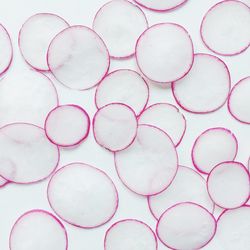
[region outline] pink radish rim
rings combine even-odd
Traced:
[[[5,183],[1,185],[0,184],[0,188],[2,188],[6,186],[6,185],[12,183],[10,181],[6,179],[1,175],[0,174],[0,178],[4,179],[5,181]]]

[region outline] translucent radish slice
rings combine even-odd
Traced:
[[[137,42],[136,49],[136,58],[138,66],[141,72],[148,78],[153,81],[160,82],[171,82],[179,79],[185,76],[189,71],[193,63],[193,44],[191,39],[189,35],[185,29],[181,26],[177,24],[173,23],[160,23],[152,26],[143,33],[140,37]]]
[[[32,210],[22,215],[15,223],[11,231],[9,243],[10,250],[35,250],[68,250],[68,240],[67,233],[63,225],[55,216],[48,212],[43,210]]]
[[[126,69],[118,70],[112,72],[104,78],[98,86],[96,90],[95,98],[95,102],[98,109],[108,104],[116,102],[127,104],[129,106],[134,110],[137,115],[140,114],[147,104],[149,97],[149,88],[145,80],[136,72],[132,70]]]
[[[109,221],[114,215],[118,206],[118,193],[112,181],[103,171],[83,163],[72,163],[58,170],[52,177],[48,186],[48,199],[52,208],[59,217],[65,221],[77,227],[86,228],[94,228],[102,225]]]
[[[148,23],[145,15],[139,7],[125,0],[113,0],[103,5],[97,13],[94,19],[93,24],[93,28],[103,39],[109,50],[111,57],[119,59],[127,58],[133,56],[135,52],[135,48],[136,42],[139,37],[144,30],[148,28]]]
[[[107,250],[157,250],[158,245],[157,243],[157,239],[152,229],[147,225],[144,222],[133,219],[128,219],[119,221],[112,225],[107,231],[105,236],[104,245],[104,249]]]
[[[183,203],[180,203],[173,206],[164,212],[164,213],[160,218],[157,225],[157,234],[162,243],[168,247],[172,249],[180,250],[187,249],[199,249],[203,247],[209,243],[213,237],[215,233],[216,229],[216,223],[215,219],[211,213],[201,206],[194,203],[187,202]]]
[[[0,129],[0,175],[12,182],[23,184],[27,184],[40,181],[48,177],[56,168],[59,160],[59,151],[57,147],[48,140],[43,129],[34,125],[25,123],[14,123],[5,126]]]
[[[108,51],[104,43],[98,35],[94,31],[87,27],[78,25],[79,26],[72,26],[61,31],[50,43],[47,55],[47,61],[50,70],[56,79],[68,88],[80,90],[85,90],[95,86],[104,78],[108,71],[110,62]]]
[[[223,1],[216,4],[211,8],[209,10],[204,17],[201,26],[201,36],[203,41],[208,48],[215,53],[226,56],[236,55],[242,52],[248,48],[250,44],[250,8],[242,2],[238,1],[230,0],[226,0],[228,1]]]
[[[207,113],[215,111],[224,105],[226,101],[229,94],[231,83],[229,70],[224,62],[218,58],[214,56],[206,54],[196,54],[194,58],[194,63],[191,70],[185,77],[180,80],[173,83],[172,86],[172,91],[176,101],[182,108],[189,112],[196,113]]]
[[[137,121],[136,116],[133,110],[128,106],[124,104],[118,103],[112,103],[103,107],[97,111],[93,119],[93,131],[96,142],[101,146],[113,152],[123,150],[129,146],[134,141],[137,131]]]
[[[0,188],[3,187],[9,183],[9,181],[5,179],[1,176],[0,177]]]
[[[45,71],[49,69],[47,63],[47,51],[50,43],[55,36],[61,31],[70,25],[62,18],[57,15],[49,13],[39,13],[32,16],[26,20],[21,29],[19,33],[19,46],[21,53],[25,60],[29,65],[37,70]]]
[[[161,129],[169,135],[173,141],[176,146],[178,146],[182,139],[184,135],[186,128],[186,120],[182,113],[180,113],[177,107],[171,104],[165,103],[158,103],[150,106],[145,110],[143,112],[140,116],[138,122],[140,124],[147,124],[155,126]]]
[[[162,191],[168,187],[173,180],[176,174],[178,166],[178,156],[174,144],[168,135],[161,130],[153,126],[147,125],[139,125],[137,135],[133,143],[125,150],[115,153],[115,163],[117,172],[121,180],[127,188],[138,194],[147,196],[148,195],[154,195]]]

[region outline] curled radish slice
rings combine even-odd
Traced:
[[[113,0],[103,5],[96,15],[93,24],[93,29],[102,37],[104,41],[107,46],[111,56],[118,59],[127,58],[134,55],[136,42],[139,37],[144,30],[148,27],[148,23],[145,15],[139,7],[125,0]]]
[[[52,208],[58,216],[68,223],[81,228],[92,228],[100,226],[109,221],[114,215],[118,206],[118,193],[112,181],[103,171],[83,163],[72,163],[58,170],[52,177],[49,183],[47,193],[48,191],[48,199]]]
[[[136,58],[138,66],[141,72],[148,78],[153,81],[160,82],[171,82],[179,79],[186,75],[189,71],[193,63],[193,44],[191,39],[189,35],[185,29],[181,26],[177,24],[173,23],[160,23],[152,26],[145,31],[140,37],[137,42],[136,49]]]
[[[71,89],[84,90],[88,89],[98,84],[108,72],[110,60],[108,51],[104,43],[98,35],[94,31],[87,27],[78,25],[79,26],[72,26],[61,31],[51,42],[47,53],[47,61],[50,70],[56,79],[64,85]]]
[[[5,186],[5,185],[9,183],[9,181],[5,179],[1,176],[0,177],[0,188]]]
[[[22,215],[15,223],[11,231],[9,243],[10,250],[32,250],[36,249],[43,250],[68,250],[68,240],[67,233],[63,225],[55,216],[48,212],[43,210],[32,210]]]
[[[173,83],[172,86],[172,91],[175,98],[178,104],[184,109],[189,112],[196,113],[207,113],[212,112],[218,109],[223,106],[226,101],[229,94],[231,84],[229,71],[226,65],[223,61],[216,57],[211,55],[205,54],[196,54],[194,58],[194,63],[191,70],[185,77],[180,80]]]
[[[207,12],[203,19],[201,26],[201,36],[203,41],[208,48],[215,53],[226,56],[236,55],[242,52],[248,48],[250,44],[250,8],[242,2],[238,1],[230,0],[226,0],[228,1],[223,1],[216,4]]]
[[[115,153],[115,161],[116,169],[120,178],[124,185],[134,192],[141,195],[154,195],[162,191],[168,187],[173,180],[176,174],[178,165],[178,156],[174,144],[168,135],[161,130],[153,126],[147,125],[139,125],[137,135],[133,143],[125,150]]]

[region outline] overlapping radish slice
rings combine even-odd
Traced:
[[[175,81],[172,85],[172,91],[175,98],[178,104],[184,109],[189,112],[196,113],[207,113],[212,112],[220,108],[226,101],[229,94],[231,84],[230,75],[229,71],[225,63],[220,59],[214,56],[207,54],[195,54],[194,63],[191,70],[185,77],[178,81]]]
[[[178,166],[178,156],[174,144],[168,135],[161,130],[153,126],[147,125],[139,125],[137,135],[133,143],[125,150],[115,153],[115,161],[116,169],[120,178],[124,185],[134,192],[141,195],[154,195],[162,191],[168,187],[173,180],[176,174]]]
[[[233,0],[226,0],[228,1],[223,1],[216,4],[211,8],[209,10],[204,17],[201,26],[201,36],[203,41],[208,48],[212,51],[216,53],[221,55],[228,56],[236,55],[242,52],[248,48],[250,44],[250,8],[242,2]]]
[[[68,240],[67,233],[63,225],[55,216],[48,212],[44,210],[31,210],[22,215],[15,223],[11,231],[9,243],[10,250],[32,250],[36,249],[43,250],[68,250]]]
[[[0,188],[3,187],[9,183],[10,182],[1,176],[0,177]]]
[[[91,29],[87,27],[78,25],[79,26],[72,26],[61,31],[51,42],[47,53],[47,60],[49,68],[52,73],[59,82],[71,89],[84,90],[88,89],[98,84],[108,72],[110,62],[108,50],[107,50],[106,46],[100,37]]]
[[[52,177],[49,183],[47,192],[50,205],[57,215],[65,221],[75,226],[83,228],[92,228],[100,226],[109,221],[114,215],[118,206],[118,193],[112,181],[103,171],[83,163],[72,163],[58,170]]]

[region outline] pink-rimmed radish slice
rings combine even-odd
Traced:
[[[212,214],[205,209],[201,206],[197,204],[189,202],[185,202],[183,203],[179,203],[166,210],[159,219],[156,230],[158,237],[162,243],[171,249],[179,250],[188,249],[199,249],[203,247],[209,243],[214,236],[216,231],[216,221]]]
[[[211,128],[205,131],[197,137],[193,146],[192,151],[192,160],[194,165],[198,171],[204,174],[209,174],[212,169],[218,164],[222,162],[229,161],[233,161],[237,155],[238,147],[238,143],[236,138],[234,134],[229,130],[221,127]]]
[[[148,102],[149,96],[149,88],[145,80],[136,72],[132,70],[128,69],[120,69],[122,70],[117,70],[110,73],[104,78],[98,86],[96,90],[95,97],[95,104],[98,109],[108,104],[116,102],[126,104],[132,108],[138,116],[143,111],[146,106]]]
[[[0,188],[3,187],[9,183],[10,182],[1,176],[0,177]]]
[[[173,141],[176,147],[177,146],[178,146],[182,139],[184,135],[186,128],[186,120],[184,116],[179,110],[177,107],[171,104],[165,103],[157,103],[150,106],[142,112],[142,113],[139,118],[138,123],[141,124],[146,124],[155,126],[161,129],[169,135]]]
[[[249,47],[250,43],[250,8],[245,4],[239,1],[227,0],[218,3],[208,10],[202,21],[200,30],[202,39],[205,45],[212,51],[217,54],[225,56],[229,56],[236,55],[244,51]]]
[[[104,78],[108,71],[110,62],[109,53],[102,39],[90,28],[78,25],[76,26],[72,26],[63,30],[57,35],[55,37],[50,44],[47,54],[47,62],[50,70],[54,77],[65,86],[72,89],[81,90],[85,90],[93,87],[99,83]]]
[[[195,54],[194,59],[194,63],[189,73],[183,78],[178,81],[173,82],[172,87],[172,91],[175,99],[178,104],[185,110],[189,112],[202,114],[203,113],[207,113],[215,111],[224,105],[226,101],[229,94],[231,83],[230,74],[228,69],[225,63],[220,59],[214,56],[207,54]]]
[[[148,195],[154,195],[159,193],[168,187],[173,180],[176,174],[178,166],[178,156],[174,144],[168,135],[160,129],[150,125],[139,125],[138,128],[137,135],[133,143],[126,149],[120,152],[116,152],[114,158],[117,172],[124,185],[132,191],[138,194],[147,196]]]
[[[193,63],[193,44],[191,39],[187,31],[181,26],[177,24],[173,23],[161,23],[152,26],[142,33],[136,44],[136,58],[138,66],[141,72],[149,79],[153,81],[160,82],[170,82],[175,81],[185,76],[189,71]]]
[[[102,38],[107,46],[111,57],[118,59],[122,59],[130,57],[134,55],[136,42],[139,37],[143,31],[148,28],[148,23],[145,15],[141,9],[137,6],[128,1],[124,0],[113,0],[103,5],[97,13],[94,19],[93,24],[93,28]]]
[[[9,240],[9,244],[10,250],[32,250],[36,249],[43,250],[68,250],[68,239],[66,230],[63,225],[55,216],[48,212],[44,210],[37,210],[32,210],[25,213],[16,221],[11,231]]]
[[[25,61],[32,67],[37,70],[42,71],[48,71],[49,69],[47,63],[47,51],[50,43],[55,36],[61,31],[70,25],[62,18],[57,15],[50,13],[38,13],[28,18],[22,26],[19,33],[19,47],[22,55]]]
[[[13,123],[5,126],[0,129],[0,175],[4,177],[5,179],[15,183],[26,184],[37,182],[45,179],[54,171],[58,164],[59,158],[59,152],[58,147],[51,143],[47,138],[43,129],[32,124],[22,123]]]
[[[80,228],[93,228],[101,226],[110,220],[114,215],[118,207],[118,194],[115,186],[111,179],[102,171],[89,165],[82,163],[72,163],[61,168],[53,175],[49,183],[47,192],[50,205],[57,215],[66,222]]]
[[[127,219],[116,222],[112,225],[107,231],[105,235],[104,244],[104,250],[157,250],[158,248],[157,239],[155,234],[151,228],[146,224],[144,222],[133,219]]]

